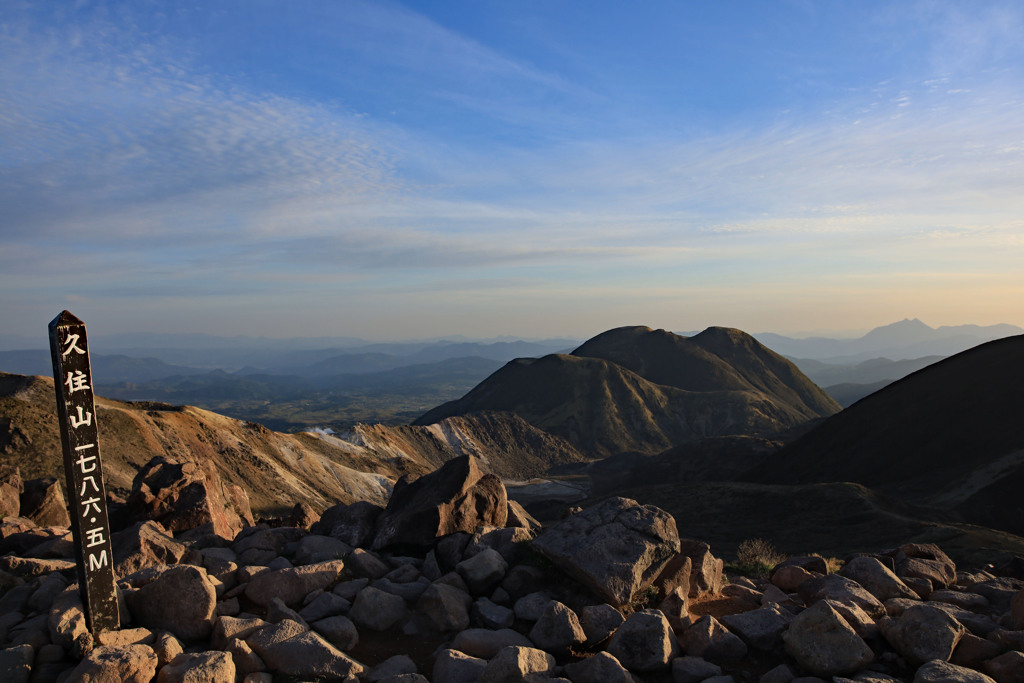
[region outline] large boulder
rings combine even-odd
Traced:
[[[671,558],[679,552],[679,538],[674,518],[659,508],[624,498],[611,498],[558,522],[532,541],[532,547],[566,573],[580,581],[614,606],[624,605],[630,602],[635,594],[651,584]]]
[[[856,582],[883,603],[890,598],[898,598],[917,599],[917,595],[895,574],[878,560],[872,557],[860,556],[849,560],[839,572],[839,574]]]
[[[680,655],[680,647],[676,637],[664,615],[659,610],[645,610],[631,614],[612,636],[606,650],[631,671],[647,672],[667,669],[674,658]]]
[[[183,641],[195,641],[207,638],[211,634],[216,604],[216,593],[204,569],[189,565],[170,567],[155,573],[156,578],[137,590],[127,594],[126,602],[135,623],[153,630],[169,631]]]
[[[872,650],[847,622],[836,608],[836,603],[824,599],[796,616],[783,636],[786,650],[804,669],[816,675],[825,677],[850,675],[861,670],[873,661],[874,657]]]
[[[64,495],[60,484],[55,477],[38,478],[24,482],[24,490],[20,497],[20,516],[30,520],[39,526],[69,527],[71,523]]]
[[[372,541],[376,522],[383,510],[380,506],[367,501],[358,501],[351,504],[340,503],[325,510],[318,521],[310,528],[313,533],[331,537],[341,541],[353,547],[367,547]]]
[[[508,515],[507,493],[500,479],[481,470],[478,459],[472,456],[464,456],[451,460],[434,472],[414,480],[405,475],[396,483],[387,507],[377,520],[373,549],[424,550],[433,545],[437,538],[458,532],[473,533],[480,526],[504,526]]]
[[[947,588],[955,584],[956,578],[956,567],[954,562],[937,546],[933,544],[916,544],[912,543],[901,546],[897,549],[886,554],[894,558],[896,575],[905,581],[909,579],[927,579],[934,587]]]
[[[224,483],[209,463],[179,462],[165,456],[157,456],[148,462],[134,479],[132,491],[127,502],[129,513],[136,519],[156,520],[171,532],[182,532],[211,523],[214,534],[229,540],[233,540],[241,529],[254,524],[247,494],[238,486]]]
[[[201,564],[201,555],[171,537],[159,523],[151,521],[139,522],[128,528],[112,534],[111,540],[114,559],[115,573],[118,577],[125,577],[144,568],[183,563]]]
[[[909,607],[897,619],[883,618],[879,623],[883,636],[904,659],[915,666],[934,660],[948,661],[960,640],[966,632],[965,627],[945,611],[934,606],[922,604]]]

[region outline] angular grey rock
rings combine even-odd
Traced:
[[[48,477],[23,481],[23,491],[20,497],[20,516],[30,520],[41,527],[53,526],[66,528],[70,527],[70,518],[67,511],[67,506],[61,485],[55,477]]]
[[[844,565],[839,574],[856,582],[875,597],[882,603],[891,598],[900,598],[917,599],[917,594],[912,590],[894,573],[874,557],[859,556],[852,559]]]
[[[514,613],[517,618],[529,621],[536,621],[543,613],[552,599],[548,594],[540,592],[535,592],[525,595],[515,602],[513,606]]]
[[[561,655],[567,654],[572,647],[582,644],[586,640],[586,636],[575,612],[561,602],[552,600],[536,622],[528,635],[530,640],[538,647],[549,652]]]
[[[607,651],[614,656],[630,671],[647,672],[667,669],[674,657],[678,656],[680,651],[679,644],[665,616],[659,610],[643,610],[629,616],[613,635],[607,646]]]
[[[72,588],[62,593],[55,598],[48,612],[48,625],[51,642],[60,646],[77,658],[84,657],[93,646],[92,636],[89,632],[86,624],[83,605],[77,588]]]
[[[692,622],[689,612],[689,598],[686,590],[684,586],[677,586],[670,591],[658,605],[658,609],[665,615],[674,630],[681,631],[690,626]]]
[[[937,546],[933,544],[915,544],[911,543],[902,546],[888,554],[894,558],[897,577],[921,578],[929,580],[933,585],[942,588],[947,588],[953,585],[956,579],[956,567],[954,562]]]
[[[672,669],[673,683],[698,683],[714,676],[722,675],[721,667],[700,657],[690,656],[682,656],[672,661]]]
[[[273,598],[280,598],[286,605],[299,605],[311,591],[325,589],[335,582],[345,565],[342,560],[332,560],[324,562],[266,572],[260,574],[251,579],[245,589],[245,596],[258,605],[265,606],[270,604]]]
[[[239,618],[228,616],[219,616],[215,622],[211,636],[211,645],[216,649],[223,649],[229,641],[235,638],[245,639],[258,630],[269,625],[266,621],[256,618]]]
[[[340,651],[317,633],[310,631],[306,631],[292,637],[272,643],[257,651],[269,669],[285,676],[310,677],[316,676],[342,679],[362,673],[366,669],[363,665]]]
[[[205,570],[191,565],[182,565],[166,568],[153,581],[126,595],[126,602],[134,622],[151,629],[168,631],[184,641],[194,641],[206,638],[211,632],[216,604],[215,590],[207,579]]]
[[[842,617],[831,600],[822,600],[797,615],[783,635],[786,650],[803,669],[821,677],[846,676],[860,671],[873,661],[875,655],[867,644]]]
[[[749,646],[762,651],[769,651],[777,647],[782,641],[782,635],[793,618],[792,614],[785,610],[774,605],[740,613],[723,616],[721,621],[729,630],[742,638]]]
[[[596,653],[592,656],[573,663],[567,664],[564,668],[566,676],[574,683],[634,683],[634,677],[612,654],[602,651]]]
[[[555,667],[555,658],[550,654],[542,650],[530,647],[514,646],[508,646],[500,650],[487,664],[479,676],[478,683],[518,683],[539,678],[549,678]]]
[[[637,592],[650,585],[668,562],[679,550],[679,539],[675,521],[666,511],[625,498],[611,498],[556,523],[531,542],[533,548],[553,562],[557,567],[596,592],[614,606],[626,605]]]
[[[201,564],[200,556],[183,544],[176,541],[159,523],[152,521],[144,521],[111,535],[111,539],[116,577],[126,577],[144,568],[183,563]]]
[[[960,667],[943,660],[933,660],[919,666],[912,683],[997,683],[994,679],[979,672],[964,667]]]
[[[273,598],[268,606],[266,614],[266,621],[273,623],[279,623],[285,620],[295,621],[308,629],[308,625],[304,619],[294,610],[290,608],[278,597]]]
[[[457,634],[452,643],[451,648],[472,656],[490,660],[504,647],[511,646],[533,647],[533,643],[520,633],[511,629],[502,629],[495,631],[484,629],[467,629]]]
[[[224,651],[230,655],[235,666],[236,672],[236,679],[240,678],[243,679],[251,674],[266,672],[266,665],[262,658],[254,652],[247,642],[238,638],[234,638],[225,646]]]
[[[8,683],[29,683],[35,658],[35,649],[30,645],[24,644],[0,650],[0,679]]]
[[[486,660],[468,655],[458,650],[446,649],[437,653],[432,671],[432,683],[476,683],[487,664]]]
[[[748,649],[746,643],[738,636],[732,633],[712,616],[706,615],[699,619],[682,634],[681,643],[686,653],[692,655],[701,657],[715,663],[720,664],[736,660],[746,656]]]
[[[195,681],[201,681],[205,683],[235,683],[236,668],[233,659],[227,652],[217,651],[208,651],[196,653],[184,653],[180,655],[161,669],[157,678],[157,683],[191,683]]]
[[[921,604],[910,607],[895,619],[883,619],[879,623],[883,636],[904,659],[913,665],[919,665],[932,660],[948,661],[958,643],[966,631],[965,627],[946,612],[934,606]]]
[[[470,625],[469,609],[473,599],[468,594],[454,587],[445,584],[433,583],[426,589],[416,604],[416,610],[427,618],[433,628],[441,632],[465,630]]]
[[[859,584],[851,579],[835,574],[809,580],[801,584],[798,590],[799,594],[806,604],[810,605],[819,600],[826,599],[831,599],[839,602],[857,605],[873,618],[877,618],[885,615],[885,607],[878,599]]]
[[[1016,593],[1011,600],[1010,613],[1010,624],[1012,629],[1024,629],[1024,589]]]
[[[481,470],[478,459],[472,456],[464,456],[450,460],[434,472],[412,481],[405,475],[396,483],[386,509],[377,520],[372,549],[405,548],[425,550],[433,545],[437,538],[460,531],[471,533],[481,526],[503,527],[507,519],[508,510],[506,489],[500,479]]]
[[[158,659],[151,647],[144,645],[132,645],[125,648],[96,647],[73,670],[67,680],[72,681],[90,682],[149,683],[155,678]]]
[[[611,636],[614,632],[625,620],[621,613],[612,606],[605,604],[587,606],[582,609],[579,616],[581,625],[587,638],[587,645],[592,646],[602,642]]]
[[[458,563],[455,569],[466,583],[473,595],[486,595],[503,579],[508,568],[508,564],[501,554],[495,550],[488,548],[479,553]]]
[[[404,601],[401,597],[382,591],[371,586],[366,586],[356,597],[348,616],[354,622],[359,626],[368,628],[375,631],[384,631],[396,624],[406,615],[407,609]]]
[[[480,598],[472,604],[472,615],[475,620],[485,628],[495,629],[508,628],[513,625],[515,617],[514,612],[509,608],[496,604],[487,598]]]
[[[385,576],[390,571],[390,567],[385,563],[375,554],[371,552],[357,547],[348,557],[347,561],[349,569],[357,575],[371,579],[379,579]]]
[[[358,645],[358,631],[354,623],[346,617],[339,615],[316,621],[311,624],[312,629],[324,636],[332,645],[343,651],[349,651]]]
[[[353,547],[340,540],[326,536],[310,534],[299,541],[294,558],[295,564],[304,565],[338,559],[342,559],[353,551]]]
[[[365,680],[371,683],[378,683],[387,678],[403,674],[418,673],[416,665],[409,656],[400,654],[391,657],[371,668],[365,675]]]
[[[310,528],[313,533],[331,537],[341,541],[352,547],[367,547],[372,542],[374,529],[377,519],[383,511],[381,507],[367,501],[358,501],[351,504],[339,504],[325,510],[319,521]]]
[[[993,678],[999,682],[1008,681],[1024,681],[1024,652],[1016,650],[1012,650],[991,659],[984,664],[984,671]]]
[[[707,543],[691,539],[680,539],[680,554],[687,556],[691,559],[691,570],[689,592],[690,598],[697,598],[707,595],[717,595],[723,587],[723,580],[724,561],[713,556]]]
[[[319,595],[299,611],[299,616],[304,620],[309,623],[330,617],[347,613],[351,607],[351,602],[334,594],[335,593],[326,592]]]

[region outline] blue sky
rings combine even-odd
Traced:
[[[862,331],[910,316],[932,324],[1024,322],[1024,8],[1017,2],[561,2],[557,0],[446,2],[27,2],[4,0],[0,8],[0,311],[7,334],[44,334],[45,324],[65,307],[85,320],[94,334],[139,331],[282,336],[343,335],[385,339],[462,335],[587,336],[619,325],[642,324],[684,331],[715,325],[791,333]]]

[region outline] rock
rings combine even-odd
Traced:
[[[518,528],[522,528],[534,531],[540,530],[543,525],[531,515],[525,509],[521,504],[516,501],[508,499],[508,511],[506,521],[506,527]]]
[[[354,550],[351,546],[337,539],[326,536],[311,534],[302,538],[299,542],[294,558],[296,564],[301,565],[313,564],[333,560],[342,559]]]
[[[473,599],[465,592],[445,584],[434,583],[427,588],[416,603],[416,610],[426,617],[435,630],[442,632],[464,630],[470,625],[469,608]]]
[[[311,624],[312,628],[323,636],[333,645],[343,651],[351,651],[358,643],[358,632],[354,623],[345,616],[339,615],[316,621]]]
[[[745,657],[748,651],[747,646],[740,637],[732,633],[713,617],[706,614],[699,619],[682,634],[682,645],[687,654],[701,657],[717,664],[725,663]]]
[[[77,586],[64,592],[55,598],[48,611],[48,625],[51,642],[56,644],[79,658],[83,657],[93,648],[93,638],[87,627],[81,598]]]
[[[299,611],[299,616],[307,622],[315,621],[341,614],[347,613],[351,607],[351,602],[332,593],[328,592],[324,592],[319,595]]]
[[[796,678],[793,672],[786,664],[780,664],[767,672],[759,679],[759,683],[789,683]],[[834,679],[833,683],[838,682]]]
[[[575,612],[562,603],[552,599],[529,633],[530,640],[541,649],[557,654],[564,655],[568,653],[572,647],[581,644],[587,639]]]
[[[537,621],[546,609],[552,599],[548,594],[541,592],[536,592],[525,595],[515,602],[513,609],[517,618],[529,621]]]
[[[970,633],[965,633],[957,645],[949,661],[957,665],[975,669],[981,669],[983,663],[998,656],[1003,652],[1003,648],[998,644]]]
[[[54,476],[24,481],[24,490],[20,497],[20,516],[29,520],[41,527],[53,526],[68,528],[71,524],[63,491],[60,484]]]
[[[117,648],[121,648],[129,645],[138,644],[148,645],[152,646],[155,641],[155,634],[147,628],[125,628],[123,629],[100,632],[97,638],[99,645]]]
[[[294,610],[290,608],[279,598],[274,597],[271,601],[266,610],[266,621],[273,623],[279,623],[285,620],[290,620],[299,623],[308,629],[308,625],[304,619]]]
[[[566,676],[574,683],[633,683],[634,679],[627,669],[612,655],[602,651],[575,663],[567,664],[565,668]]]
[[[235,683],[236,668],[231,656],[227,652],[215,651],[193,653],[184,653],[179,655],[171,662],[162,668],[157,679],[157,683],[228,683]]]
[[[883,636],[904,659],[913,665],[920,665],[931,660],[949,660],[957,644],[966,631],[963,625],[944,611],[933,606],[921,604],[908,608],[896,619],[883,619],[879,623]]]
[[[160,573],[156,579],[127,595],[126,602],[134,622],[149,628],[169,631],[184,641],[193,641],[205,638],[211,633],[216,599],[214,588],[207,579],[205,570],[191,565],[183,565],[168,568]]]
[[[825,677],[850,675],[863,669],[874,660],[874,655],[871,649],[865,642],[843,618],[831,600],[822,600],[796,616],[783,636],[786,652],[790,654],[802,668],[816,675]]]
[[[357,575],[371,579],[380,579],[389,573],[390,567],[373,553],[360,548],[355,548],[347,559],[347,564],[350,570]]]
[[[742,638],[749,646],[762,651],[769,651],[777,647],[782,641],[782,634],[793,619],[791,613],[776,606],[770,606],[730,615],[723,616],[721,621],[729,630]]]
[[[254,652],[247,642],[238,638],[234,638],[224,647],[224,651],[230,655],[236,670],[236,679],[242,679],[251,674],[264,672],[266,669],[266,665],[262,658]]]
[[[72,671],[67,680],[79,683],[149,683],[155,678],[158,660],[154,651],[148,645],[133,645],[123,648],[96,647]]]
[[[476,683],[487,664],[486,660],[464,654],[458,650],[446,649],[437,653],[432,671],[432,683]]]
[[[158,634],[151,646],[158,658],[158,667],[161,667],[172,661],[179,655],[183,653],[184,649],[181,641],[172,634],[166,632]]]
[[[516,631],[509,629],[504,629],[493,631],[486,629],[468,629],[458,633],[452,643],[451,648],[472,656],[490,660],[503,648],[509,646],[533,647],[533,643]]]
[[[665,614],[671,626],[674,630],[681,631],[690,626],[692,622],[689,613],[689,599],[687,590],[685,586],[676,586],[658,605],[658,610]]]
[[[366,547],[372,542],[374,530],[377,519],[383,511],[381,507],[367,501],[358,501],[351,504],[339,504],[331,507],[324,511],[318,522],[310,528],[313,533],[331,537],[341,541],[353,547]]]
[[[472,608],[472,616],[479,624],[486,628],[495,629],[508,628],[513,625],[515,617],[514,613],[511,609],[497,604],[486,598],[480,598],[473,603]]]
[[[11,555],[0,556],[0,571],[22,578],[39,577],[54,572],[63,572],[71,576],[75,570],[75,562],[71,560],[23,558]],[[29,587],[25,596],[26,602],[35,588]]]
[[[349,618],[359,626],[368,628],[375,631],[384,631],[399,622],[407,613],[405,602],[401,597],[382,591],[371,586],[367,586],[357,595],[349,614]]]
[[[611,604],[617,606],[629,603],[637,592],[650,585],[668,562],[679,550],[679,540],[674,519],[661,509],[624,498],[611,498],[560,521],[546,530],[532,542],[532,547],[562,570],[599,594]]]
[[[808,580],[822,575],[820,574],[813,574],[800,566],[792,565],[782,565],[775,568],[771,575],[770,579],[771,583],[787,593],[797,592],[800,586]]]
[[[919,666],[912,683],[997,683],[992,678],[974,670],[954,665],[942,660],[934,660]]]
[[[111,535],[111,540],[116,576],[122,578],[146,568],[190,562],[196,564],[201,564],[201,555],[173,539],[159,523],[151,521],[136,522],[133,526]]]
[[[687,555],[677,554],[669,560],[652,584],[657,588],[659,599],[663,599],[677,588],[681,589],[683,594],[688,597],[690,588],[690,580],[694,561]]]
[[[262,573],[251,579],[245,589],[245,596],[257,604],[266,607],[275,596],[288,605],[299,605],[311,591],[325,589],[336,581],[345,564],[341,559],[323,562]]]
[[[478,459],[472,456],[464,456],[450,460],[434,472],[412,481],[405,475],[396,483],[387,507],[377,521],[372,549],[405,548],[425,550],[431,547],[437,538],[460,531],[470,533],[480,526],[504,526],[508,515],[507,493],[499,477],[481,472]]]
[[[1013,683],[1024,681],[1024,653],[1016,650],[1012,650],[990,660],[984,664],[984,671],[999,683]]]
[[[620,612],[610,605],[606,604],[585,606],[581,611],[579,616],[581,625],[587,638],[586,642],[588,646],[594,646],[606,640],[623,623],[625,619]]]
[[[722,675],[722,669],[717,665],[707,661],[700,657],[690,656],[682,656],[672,661],[672,671],[673,683],[698,683],[712,677]]]
[[[307,503],[301,502],[295,505],[286,519],[285,526],[300,528],[308,530],[320,520],[320,514]]]
[[[798,593],[808,606],[819,600],[828,599],[849,604],[855,604],[872,617],[877,618],[885,615],[885,607],[876,597],[866,590],[855,581],[836,574],[832,574],[812,579],[801,584]]]
[[[1011,600],[1010,613],[1010,624],[1012,629],[1024,629],[1024,589],[1016,593]]]
[[[229,641],[235,638],[245,639],[258,630],[267,626],[267,622],[257,618],[248,618],[244,619],[227,616],[219,616],[215,622],[211,636],[211,645],[216,649],[223,649]]]
[[[479,595],[489,593],[502,580],[508,568],[508,564],[501,554],[494,550],[489,548],[457,564],[456,570],[465,581],[472,594]]]
[[[889,554],[894,558],[897,576],[901,577],[920,578],[927,579],[935,586],[947,588],[953,585],[956,579],[956,570],[955,563],[937,546],[933,544],[911,544],[904,545]]]
[[[840,570],[839,574],[856,582],[882,603],[891,598],[902,598],[915,599],[919,597],[902,580],[875,558],[864,556],[860,556],[852,559]]]
[[[129,513],[137,519],[158,521],[171,532],[181,532],[199,527],[205,524],[212,524],[213,532],[224,539],[233,540],[242,528],[254,524],[247,495],[240,487],[224,484],[211,464],[190,462],[180,463],[166,456],[156,456],[143,467],[135,478],[127,503]]]
[[[0,650],[0,679],[8,683],[29,683],[35,658],[35,651],[31,645],[23,644]]]
[[[0,470],[0,519],[20,516],[20,499],[22,487],[19,467],[3,466]]]
[[[665,616],[659,610],[643,610],[630,615],[615,632],[608,644],[607,651],[614,656],[628,669],[632,671],[647,672],[667,669],[672,659],[679,655],[679,644]]]
[[[479,683],[517,683],[527,680],[531,674],[539,675],[545,678],[549,677],[555,666],[555,658],[546,652],[535,648],[518,646],[508,646],[501,649],[485,666],[478,679]]]
[[[713,556],[707,543],[690,539],[680,539],[680,553],[687,556],[691,559],[691,570],[689,596],[693,598],[698,598],[708,595],[717,595],[721,591],[723,584],[723,577],[724,561]]]
[[[249,641],[253,648],[266,663],[267,668],[283,676],[342,678],[358,675],[365,670],[364,666],[340,651],[315,632],[305,631],[291,637],[266,644],[258,648]]]
[[[373,667],[366,673],[365,680],[371,683],[377,683],[387,678],[404,674],[417,673],[417,669],[416,665],[411,658],[406,655],[395,655]]]

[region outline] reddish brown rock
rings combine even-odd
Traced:
[[[13,468],[5,467],[0,470],[0,519],[7,517],[18,517],[20,514],[20,497],[22,487],[19,468],[15,467]]]
[[[937,546],[933,544],[911,544],[902,545],[896,550],[889,553],[895,561],[896,575],[903,579],[927,579],[934,586],[945,588],[952,586],[956,580],[956,567],[954,562]]]
[[[234,539],[241,529],[254,524],[246,493],[237,486],[224,484],[212,466],[190,462],[180,463],[165,456],[158,456],[150,461],[136,476],[128,503],[129,512],[137,519],[148,519],[158,521],[171,532],[182,532],[211,523],[215,534],[229,540]]]
[[[353,547],[368,547],[372,541],[376,523],[383,510],[380,506],[367,501],[358,501],[351,504],[340,503],[325,510],[316,524],[311,527],[312,533],[328,536],[344,542]]]
[[[716,595],[720,593],[723,585],[724,560],[713,556],[707,543],[691,539],[680,539],[680,554],[687,556],[691,559],[691,569],[689,593],[690,598],[697,598],[707,595]]]
[[[66,503],[60,483],[53,477],[24,481],[24,490],[20,498],[20,510],[21,516],[30,520],[40,526],[70,527],[70,521]]]
[[[427,549],[440,537],[459,532],[473,533],[480,526],[504,526],[507,520],[508,506],[506,490],[500,479],[481,470],[478,459],[472,456],[465,456],[451,460],[434,472],[414,480],[404,476],[396,484],[387,507],[377,520],[373,549]]]
[[[128,529],[112,534],[111,538],[116,576],[123,578],[144,568],[162,565],[171,565],[185,562],[201,564],[201,555],[174,540],[159,523],[149,521],[137,523]]]
[[[287,526],[309,530],[312,526],[320,520],[321,515],[308,504],[304,502],[300,502],[294,506],[286,521]]]

